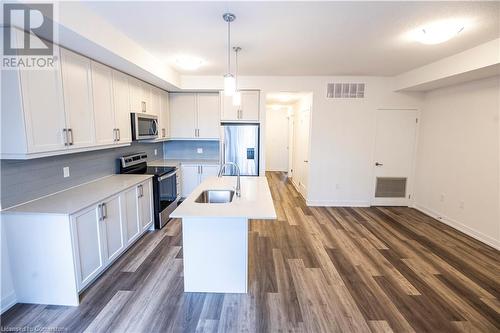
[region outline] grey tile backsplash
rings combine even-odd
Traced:
[[[164,143],[164,154],[165,158],[174,159],[219,159],[219,141],[203,141],[205,140],[187,141],[175,140],[173,141],[168,141]],[[200,148],[204,151],[202,153],[198,153],[196,149]]]
[[[134,143],[130,146],[89,152],[71,154],[28,160],[1,160],[1,207],[4,208],[28,201],[55,192],[109,175],[117,173],[117,159],[121,156],[131,153],[140,152],[146,152],[149,160],[163,159],[163,143],[149,144]],[[70,177],[63,179],[63,169],[67,165],[70,169]],[[157,156],[153,155],[157,148]]]

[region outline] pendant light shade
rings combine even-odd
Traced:
[[[227,96],[232,96],[235,94],[236,90],[236,81],[234,76],[230,73],[224,75],[224,95]]]
[[[231,53],[230,26],[231,22],[235,20],[236,16],[231,13],[227,13],[223,14],[224,21],[228,23],[227,38],[227,71],[224,77],[224,96],[233,96],[236,90],[236,81],[235,77],[231,74],[231,65],[230,61],[231,57]]]

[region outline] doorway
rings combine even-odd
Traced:
[[[418,111],[413,109],[412,110],[378,109],[376,117],[376,129],[373,166],[374,170],[374,188],[372,200],[372,205],[379,206],[406,206],[410,205],[413,188],[413,184],[415,153],[415,147],[418,119]]]

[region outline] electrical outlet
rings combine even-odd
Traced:
[[[199,154],[203,154],[203,148],[197,148],[197,153]]]
[[[69,167],[63,167],[63,177],[65,178],[70,177],[70,172]]]
[[[157,153],[157,149],[154,149],[154,154],[156,157]]]

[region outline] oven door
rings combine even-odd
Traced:
[[[132,125],[132,129],[133,139],[136,140],[154,139],[158,137],[158,117],[155,115],[144,114],[138,113],[131,113]]]
[[[156,228],[161,228],[169,221],[170,215],[173,211],[177,207],[180,196],[179,195],[179,190],[177,181],[178,169],[168,174],[158,177],[158,186],[159,222]]]

